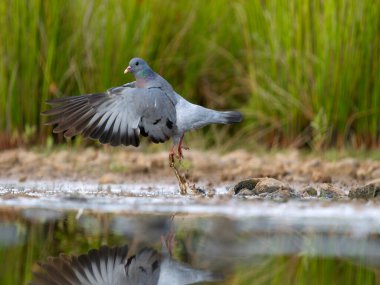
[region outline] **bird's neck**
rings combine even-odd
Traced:
[[[138,85],[143,85],[150,80],[154,79],[156,77],[156,73],[153,70],[149,69],[145,69],[135,73],[135,75],[136,81]]]

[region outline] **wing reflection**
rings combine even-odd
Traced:
[[[131,254],[127,245],[112,248],[107,246],[103,246],[98,249],[93,249],[84,254],[77,256],[70,256],[62,254],[58,257],[51,257],[47,261],[38,263],[40,267],[38,271],[33,272],[34,278],[29,285],[45,285],[49,284],[66,285],[101,285],[108,284],[117,285],[128,284],[151,285],[160,285],[169,284],[173,285],[190,284],[208,281],[208,282],[219,281],[222,279],[219,275],[207,270],[193,268],[189,264],[183,263],[172,258],[171,251],[174,240],[174,235],[169,235],[165,238],[162,237],[162,250],[159,252],[152,248],[144,248],[135,254]]]

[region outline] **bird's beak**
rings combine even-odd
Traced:
[[[131,72],[132,68],[129,66],[125,69],[124,74],[128,74],[126,73]]]

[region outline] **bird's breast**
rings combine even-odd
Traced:
[[[142,79],[138,79],[136,82],[136,87],[141,88],[146,88],[146,80]]]

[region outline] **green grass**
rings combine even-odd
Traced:
[[[370,268],[341,259],[333,258],[327,258],[303,256],[281,256],[264,259],[262,263],[247,267],[242,267],[238,269],[228,282],[228,284],[235,285],[248,285],[252,284],[259,285],[275,285],[279,284],[286,285],[291,285],[295,284],[300,285],[338,284],[353,285],[360,284],[367,285],[378,284],[378,279],[374,270]]]
[[[245,117],[245,123],[231,130],[247,144],[253,141],[265,142],[271,146],[291,145],[321,148],[329,145],[372,146],[379,144],[380,97],[380,2],[375,0],[352,1],[346,0],[319,0],[211,1],[192,0],[188,1],[122,1],[70,1],[15,0],[0,2],[0,114],[0,132],[10,134],[36,128],[36,134],[44,138],[52,130],[41,125],[40,111],[46,108],[44,102],[47,98],[95,92],[133,80],[131,76],[125,78],[123,71],[132,56],[144,57],[154,69],[170,81],[177,91],[192,101],[214,108],[243,110]],[[221,128],[211,128],[208,145],[214,145],[219,138],[213,139]]]

